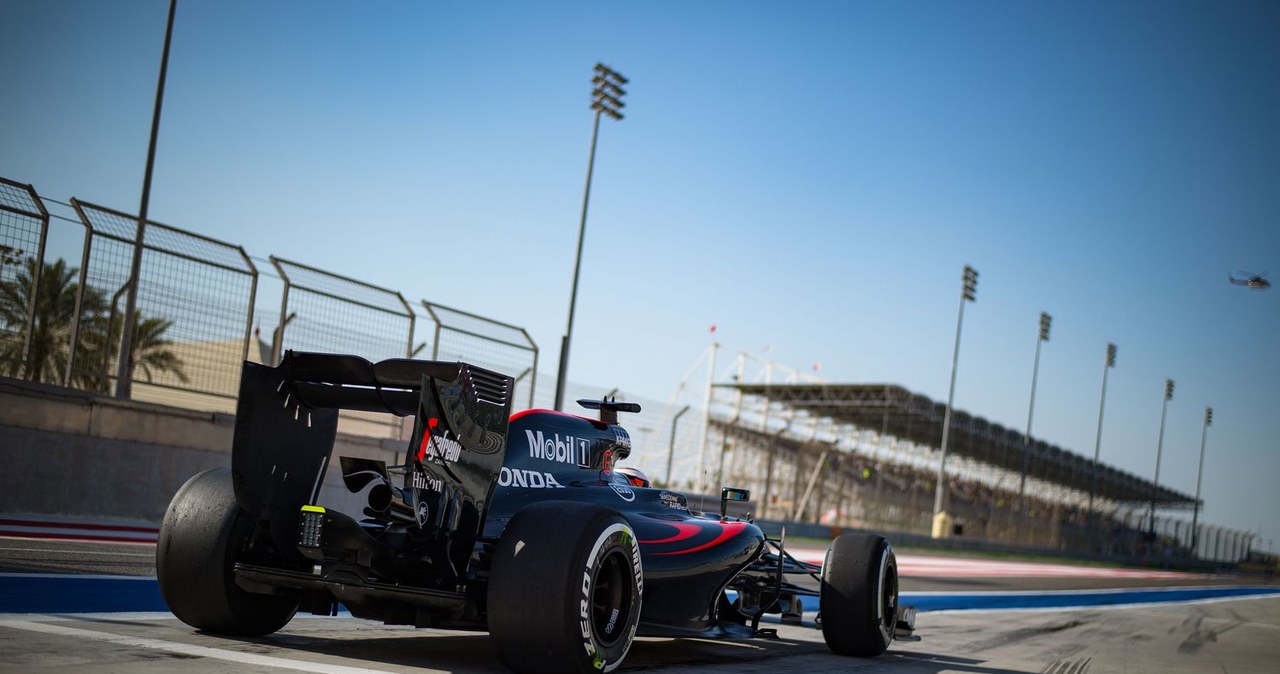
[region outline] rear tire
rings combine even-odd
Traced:
[[[230,469],[216,468],[194,475],[177,492],[166,510],[156,549],[156,571],[160,591],[171,611],[183,622],[199,630],[235,636],[260,636],[277,631],[291,619],[298,606],[297,592],[291,590],[277,596],[245,592],[235,582],[233,568],[253,533],[254,519],[239,507],[235,499]]]
[[[896,558],[891,545],[881,535],[849,533],[836,538],[828,549],[821,573],[820,607],[824,639],[830,650],[837,654],[864,657],[878,656],[885,651],[893,637],[897,619],[898,585]]]
[[[487,608],[490,635],[501,661],[511,670],[522,673],[559,672],[611,672],[621,664],[633,642],[640,615],[643,581],[638,542],[629,524],[619,513],[602,507],[566,502],[541,502],[526,507],[513,517],[498,543],[490,573]]]

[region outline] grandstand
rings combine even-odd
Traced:
[[[882,384],[839,384],[767,363],[765,375],[747,379],[742,365],[751,357],[742,356],[727,382],[713,383],[702,473],[704,486],[730,484],[768,495],[759,502],[758,515],[763,518],[929,535],[931,528],[945,406],[899,386]],[[1024,445],[1023,433],[953,409],[947,468],[947,511],[956,520],[951,534],[1007,544],[1115,555],[1189,555],[1190,527],[1183,519],[1166,516],[1169,511],[1188,510],[1196,503],[1193,497],[1107,465],[1094,466],[1091,460],[1037,438]],[[1019,498],[1024,448],[1028,456],[1025,498]],[[1146,515],[1153,499],[1159,509],[1154,527]],[[1088,512],[1091,491],[1094,495],[1094,514]]]
[[[705,495],[711,508],[721,485],[751,489],[755,517],[769,521],[814,524],[827,530],[845,527],[930,536],[944,406],[896,385],[838,384],[742,353],[735,361],[711,376],[709,392],[680,386],[668,401],[658,401],[615,387],[569,383],[567,400],[611,394],[624,401],[641,403],[642,412],[622,420],[631,432],[634,448],[626,463],[645,471],[656,485]],[[1023,433],[953,409],[948,462],[948,513],[953,514],[960,539],[1112,557],[1166,561],[1189,556],[1190,523],[1176,515],[1192,507],[1193,497],[1165,487],[1154,490],[1159,508],[1153,537],[1147,517],[1154,483],[1107,465],[1099,464],[1094,517],[1089,518],[1087,503],[1094,474],[1091,460],[1041,440],[1032,439],[1025,501],[1019,502]],[[1233,561],[1246,555],[1251,534],[1201,525],[1199,552],[1204,559]],[[550,407],[553,381],[539,381],[536,406]],[[752,363],[757,372],[747,373],[745,364]],[[565,411],[580,412],[571,402]]]

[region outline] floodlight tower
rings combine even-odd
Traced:
[[[598,62],[594,68],[592,100],[591,107],[595,112],[579,231],[567,326],[562,342],[554,402],[554,408],[558,411],[563,411],[563,402],[567,375],[568,357],[576,307],[576,300],[595,154],[600,118],[603,113],[618,122],[625,117],[619,112],[625,105],[620,99],[627,93],[620,87],[627,84],[629,79]]]
[[[1041,312],[1039,322],[1039,329],[1035,352],[1027,426],[1024,436],[1021,476],[1019,494],[1019,511],[1025,511],[1025,490],[1027,478],[1029,459],[1029,453],[1039,363],[1042,343],[1049,341],[1049,337],[1052,318],[1048,313]]]
[[[1155,470],[1151,495],[1149,534],[1153,539],[1155,534],[1155,513],[1158,491],[1158,484],[1167,407],[1168,402],[1172,400],[1175,382],[1171,379],[1166,379],[1161,419],[1159,430]]]
[[[940,533],[937,527],[938,517],[943,513],[946,486],[945,475],[945,465],[947,456],[950,425],[962,328],[965,302],[976,302],[976,287],[979,274],[973,267],[965,264],[962,280],[962,293],[960,302],[947,405],[945,409],[941,445],[941,455],[939,464],[935,491],[934,520],[935,524],[933,532],[934,537],[938,537]]]
[[[1092,525],[1094,510],[1094,502],[1097,486],[1097,478],[1103,422],[1103,414],[1105,406],[1108,371],[1115,366],[1117,348],[1114,343],[1108,343],[1102,381],[1102,388],[1095,445],[1095,453],[1092,466],[1091,486],[1087,512],[1090,526]]]
[[[1207,430],[1212,423],[1213,415],[1213,408],[1206,405],[1202,433],[1202,438],[1201,442],[1195,499],[1191,532],[1191,551],[1193,556],[1198,556],[1197,550],[1198,536],[1197,528],[1200,505],[1201,486]]]

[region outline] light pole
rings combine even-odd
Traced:
[[[116,398],[128,400],[131,396],[132,370],[131,364],[132,346],[136,320],[136,308],[144,240],[145,225],[147,221],[151,185],[170,49],[177,0],[170,0],[166,30],[163,46],[147,157],[129,280],[130,285],[126,297],[126,303],[117,368]]]
[[[1030,442],[1038,374],[1038,367],[1042,344],[1049,340],[1050,329],[1052,318],[1048,313],[1040,312],[1039,327],[1034,359],[1027,427],[1024,434],[1021,476],[1019,494],[1019,510],[1025,512],[1025,490],[1028,471]]]
[[[1155,531],[1155,514],[1158,490],[1158,483],[1160,468],[1164,430],[1165,426],[1167,407],[1168,402],[1172,400],[1174,389],[1174,380],[1166,379],[1160,426],[1159,431],[1155,469],[1151,497],[1149,532],[1150,536],[1154,541]]]
[[[950,424],[953,402],[965,302],[976,302],[976,286],[979,273],[972,267],[965,264],[962,281],[962,293],[960,302],[947,405],[945,409],[941,445],[941,455],[938,469],[935,493],[934,515],[932,535],[935,539],[944,535],[941,529],[942,525],[940,521],[945,501],[945,465],[947,456]]]
[[[626,105],[620,100],[626,92],[620,86],[628,83],[628,79],[598,62],[594,67],[592,108],[595,112],[579,231],[566,332],[562,340],[554,403],[556,411],[563,411],[563,401],[567,376],[568,358],[576,305],[576,300],[595,154],[600,118],[602,113],[619,122],[625,117],[618,111]]]
[[[1092,466],[1091,486],[1088,505],[1088,522],[1092,528],[1094,513],[1094,499],[1096,494],[1098,466],[1100,455],[1100,451],[1108,374],[1109,370],[1115,366],[1117,348],[1114,343],[1108,343],[1107,345],[1102,382],[1102,390],[1099,411],[1094,456]]]
[[[1198,513],[1200,506],[1201,484],[1205,449],[1208,427],[1212,424],[1213,414],[1213,408],[1206,405],[1202,432],[1196,490],[1191,533],[1191,550],[1193,557],[1198,557],[1198,534],[1197,530],[1198,518]]]

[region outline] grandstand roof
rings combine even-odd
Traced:
[[[932,447],[940,447],[945,406],[897,385],[875,384],[752,384],[719,384],[715,386],[763,398],[807,413]],[[948,451],[1018,473],[1023,469],[1023,433],[953,409],[951,434]],[[1028,476],[1089,493],[1092,481],[1092,460],[1032,437],[1030,447]],[[1122,502],[1150,502],[1154,483],[1104,464],[1098,465],[1096,494],[1100,497]],[[1194,497],[1160,486],[1154,493],[1157,504],[1168,507],[1192,506]]]

